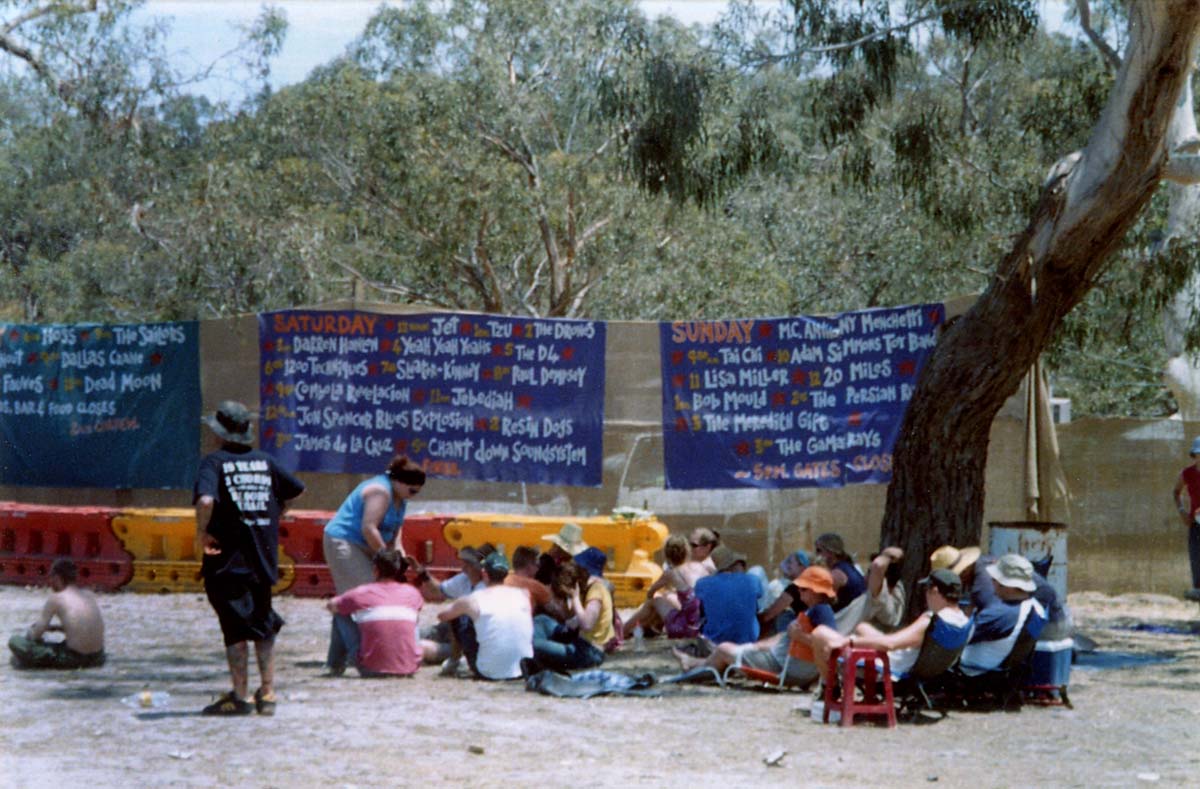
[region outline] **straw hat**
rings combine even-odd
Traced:
[[[959,575],[978,560],[982,552],[978,546],[971,546],[961,549],[948,545],[944,545],[935,550],[930,557],[931,570],[948,569]]]
[[[543,535],[542,539],[547,540],[561,548],[573,557],[590,547],[583,539],[583,528],[577,524],[568,522],[563,524],[558,533],[550,535]]]

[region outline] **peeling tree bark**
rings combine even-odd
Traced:
[[[905,417],[895,450],[893,479],[888,490],[880,541],[904,548],[903,575],[910,583],[918,576],[929,552],[940,544],[973,545],[980,540],[984,505],[984,476],[991,423],[1006,399],[1016,391],[1024,374],[1048,344],[1061,320],[1096,284],[1113,251],[1153,194],[1168,160],[1167,135],[1177,101],[1185,89],[1200,30],[1200,0],[1141,0],[1130,8],[1129,47],[1106,106],[1085,150],[1060,162],[1047,181],[1030,222],[995,271],[989,287],[968,312],[947,328],[923,371]]]
[[[1200,230],[1200,156],[1196,151],[1200,139],[1197,130],[1190,79],[1188,85],[1176,106],[1175,115],[1168,134],[1168,147],[1173,153],[1165,171],[1170,196],[1166,233],[1159,249],[1164,251],[1169,244],[1193,242]],[[1164,341],[1169,358],[1164,371],[1164,382],[1173,394],[1183,420],[1190,421],[1200,420],[1200,359],[1196,353],[1187,351],[1186,341],[1189,325],[1200,308],[1200,274],[1193,274],[1183,288],[1173,296],[1163,312]]]

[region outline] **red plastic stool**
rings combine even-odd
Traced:
[[[825,689],[823,722],[828,723],[831,710],[835,708],[840,709],[842,727],[852,726],[855,715],[886,715],[888,728],[896,727],[896,718],[889,659],[886,651],[869,648],[840,647],[830,655],[829,670],[831,676],[837,676],[839,659],[842,663],[842,699],[834,700],[834,687],[827,685]],[[864,699],[856,702],[855,695],[857,672],[861,661],[863,669],[864,687]],[[876,684],[876,660],[882,661],[883,699],[878,698]]]

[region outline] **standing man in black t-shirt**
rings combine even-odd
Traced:
[[[202,572],[206,594],[219,619],[234,688],[202,711],[210,715],[245,715],[256,709],[260,714],[271,715],[275,711],[273,640],[284,622],[271,606],[271,588],[278,577],[277,557],[279,516],[288,504],[305,490],[303,483],[277,465],[272,457],[254,448],[250,411],[240,402],[223,401],[214,414],[201,420],[212,429],[217,448],[201,460],[194,491],[197,548],[202,552]],[[252,705],[248,700],[248,643],[254,643],[261,681]]]

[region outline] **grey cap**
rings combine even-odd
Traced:
[[[253,415],[245,405],[237,401],[227,400],[220,403],[215,413],[206,417],[202,417],[202,421],[219,437],[225,441],[249,446],[253,444],[254,438],[254,431],[251,422]]]
[[[458,553],[458,558],[462,561],[477,567],[482,567],[483,561],[483,557],[480,551],[473,547],[468,546],[460,549]]]
[[[719,572],[725,572],[738,562],[746,563],[746,556],[729,548],[724,545],[718,545],[713,551],[710,557]]]

